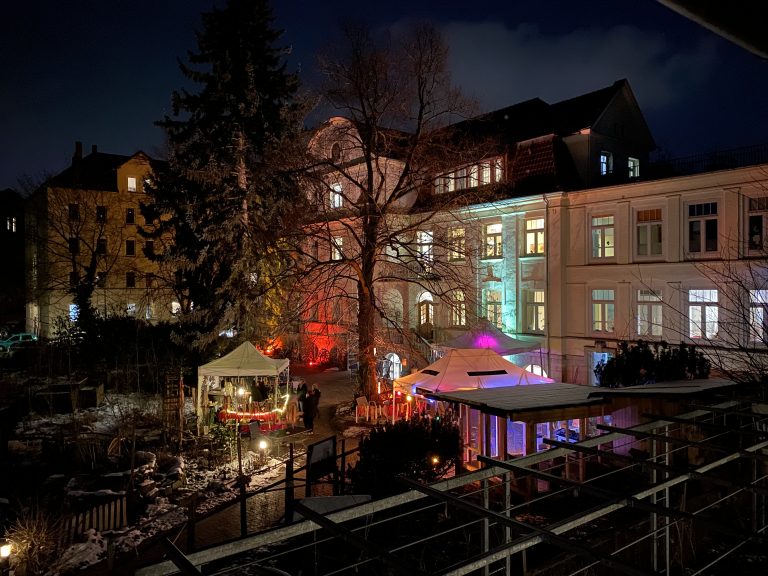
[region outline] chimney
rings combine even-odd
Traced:
[[[97,146],[98,145],[94,144],[92,146],[92,154],[96,154],[97,152]]]
[[[82,158],[82,153],[83,149],[82,142],[76,140],[75,145],[75,152],[73,156],[73,164],[81,160]]]

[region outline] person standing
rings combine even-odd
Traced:
[[[319,388],[316,384],[312,384],[312,399],[313,413],[314,411],[313,418],[318,419],[320,418],[319,405],[320,398],[321,396],[321,392]]]
[[[314,390],[310,390],[305,397],[303,403],[303,420],[305,428],[305,431],[312,433],[316,407]]]

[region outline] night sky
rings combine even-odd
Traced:
[[[480,111],[489,111],[537,96],[551,103],[606,86],[621,78],[628,78],[660,149],[673,157],[768,142],[768,62],[650,0],[582,0],[469,1],[386,0],[377,11],[372,2],[274,0],[276,26],[285,30],[283,43],[292,47],[289,65],[307,82],[311,81],[316,52],[339,36],[339,22],[348,17],[369,22],[372,27],[398,26],[414,18],[432,20],[442,28],[451,48],[453,79],[480,102]],[[0,20],[0,186],[20,189],[19,179],[25,176],[37,181],[68,166],[77,140],[83,141],[86,152],[96,143],[101,151],[128,155],[140,150],[162,157],[163,133],[152,123],[170,112],[170,93],[184,83],[176,61],[196,46],[194,31],[200,27],[200,12],[211,8],[213,0],[8,0]]]

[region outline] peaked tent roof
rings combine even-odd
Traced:
[[[536,343],[519,340],[507,335],[487,320],[480,320],[472,329],[461,335],[437,346],[442,348],[459,349],[489,349],[500,355],[510,355],[537,349],[541,346]]]
[[[551,379],[533,374],[506,360],[490,349],[451,349],[444,357],[418,372],[400,378],[395,381],[396,385],[408,387],[417,392],[431,393],[482,388],[492,388],[525,384],[536,384],[554,382]]]
[[[251,342],[246,341],[224,356],[199,367],[199,376],[228,376],[232,377],[241,376],[277,376],[289,367],[289,359],[272,359],[260,353]]]

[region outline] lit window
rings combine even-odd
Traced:
[[[126,213],[126,224],[134,224],[135,222],[135,209],[133,208],[127,208]]]
[[[128,192],[136,192],[137,190],[137,178],[133,176],[129,176],[127,179],[127,186]]]
[[[464,291],[460,290],[455,290],[452,295],[453,296],[451,306],[451,326],[466,326],[466,303]]]
[[[502,313],[502,299],[500,290],[485,290],[486,302],[487,319],[490,323],[498,328],[503,328]]]
[[[544,254],[544,218],[538,218],[536,219],[526,220],[525,224],[526,226],[526,254]]]
[[[17,223],[16,217],[10,216],[9,215],[6,219],[6,225],[7,231],[14,233],[16,232],[16,221]]]
[[[343,237],[332,237],[331,254],[331,260],[338,261],[342,260],[343,254]]]
[[[525,328],[527,332],[540,333],[545,331],[545,292],[542,288],[535,290],[530,290],[526,291],[526,323]]]
[[[461,226],[456,228],[452,228],[449,233],[449,259],[455,261],[464,260],[466,252],[465,251],[466,246],[465,229]]]
[[[478,165],[471,165],[467,170],[467,188],[476,188],[478,185]]]
[[[125,255],[128,256],[135,256],[135,240],[129,239],[130,240],[126,240],[125,247]]]
[[[690,253],[710,252],[718,251],[718,222],[717,218],[718,208],[717,202],[707,202],[709,203],[692,204],[688,206],[688,249]]]
[[[710,338],[716,337],[718,332],[718,290],[714,289],[694,289],[688,291],[689,331],[689,337],[693,339]]]
[[[331,186],[330,195],[330,208],[341,208],[343,205],[342,186],[340,183],[336,183]]]
[[[483,185],[491,183],[491,162],[484,162],[479,165],[479,184]]]
[[[592,258],[612,258],[614,255],[614,216],[596,216],[591,218]]]
[[[639,178],[640,174],[640,162],[638,158],[628,157],[628,178]]]
[[[662,336],[662,299],[660,295],[653,290],[647,289],[641,289],[637,291],[637,336],[658,337]]]
[[[497,258],[503,256],[502,231],[502,223],[491,224],[485,225],[485,258]]]
[[[76,221],[80,219],[79,205],[75,203],[68,204],[68,216],[70,221]]]
[[[177,301],[172,301],[170,311],[172,315],[176,315],[180,313],[181,313],[181,304]]]
[[[637,244],[636,246],[637,256],[658,256],[662,254],[662,213],[661,209],[637,210],[636,235]]]
[[[427,271],[431,270],[433,259],[433,233],[430,231],[417,231],[417,246],[418,258],[424,270]]]
[[[613,171],[613,156],[611,152],[605,151],[600,152],[600,175],[604,175],[603,176],[611,174]]]
[[[419,326],[425,326],[431,330],[434,314],[434,309],[433,298],[431,294],[426,292],[419,295],[419,303],[418,307],[419,311]]]
[[[768,335],[767,327],[768,323],[768,290],[763,289],[757,290],[750,290],[750,297],[749,338],[752,343],[768,343],[767,337]]]
[[[496,158],[494,162],[494,167],[493,182],[496,183],[503,181],[503,158]]]
[[[69,319],[71,322],[75,322],[78,320],[79,314],[79,308],[77,304],[69,304]]]
[[[126,281],[125,279],[126,284],[126,288],[135,288],[136,282],[136,277],[135,272],[126,272]]]
[[[128,303],[126,307],[126,312],[128,316],[135,316],[137,308],[136,303]]]
[[[96,206],[96,221],[99,223],[106,223],[107,219],[107,206]]]
[[[145,309],[145,319],[150,321],[153,317],[153,307],[151,302],[147,302]]]
[[[614,290],[610,289],[596,289],[592,291],[592,326],[594,332],[611,333],[614,331],[614,309],[615,305],[614,298]]]
[[[766,228],[766,219],[768,216],[768,197],[749,198],[748,235],[748,246],[749,250],[764,250],[764,232]]]

